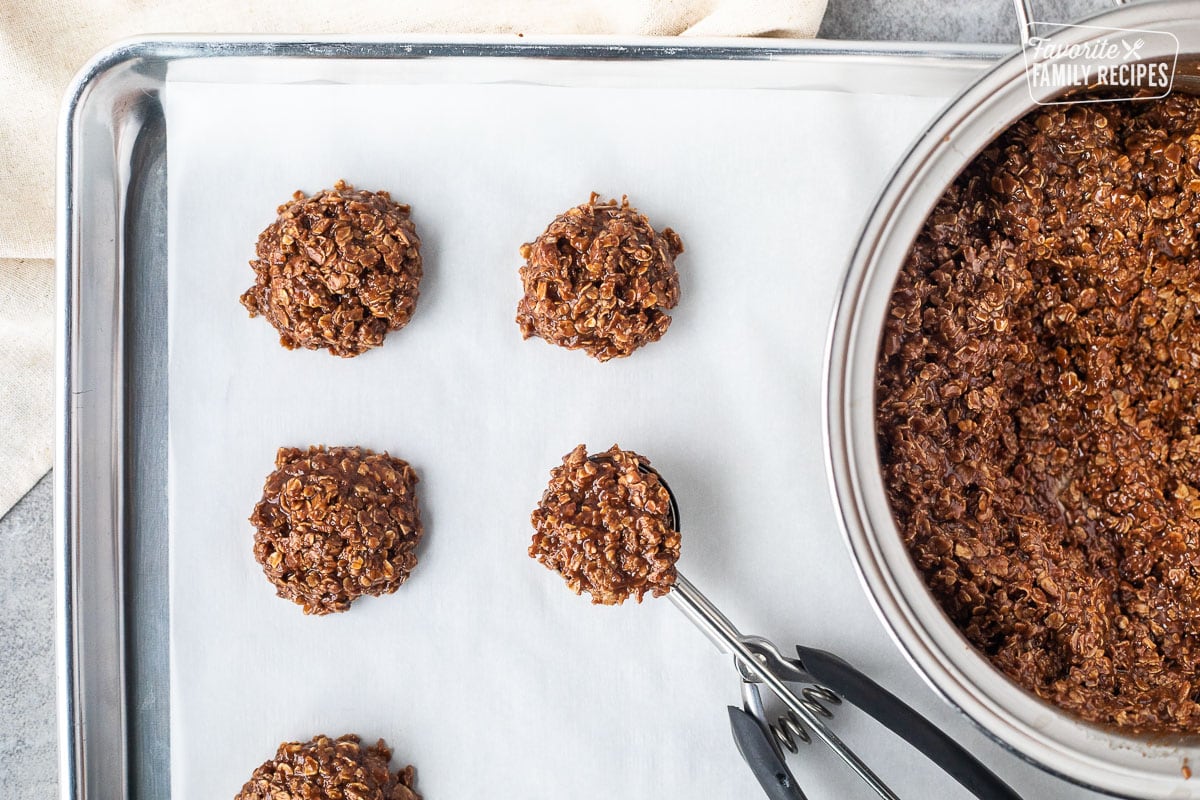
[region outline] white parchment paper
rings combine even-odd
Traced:
[[[869,609],[837,529],[823,471],[820,416],[822,350],[831,305],[858,226],[893,162],[942,99],[807,91],[605,86],[601,71],[588,88],[451,81],[380,85],[241,85],[169,81],[166,97],[169,157],[171,649],[172,782],[175,800],[231,797],[280,741],[352,732],[389,741],[398,764],[414,763],[425,798],[726,798],[759,796],[729,734],[725,705],[739,703],[736,671],[665,599],[617,608],[593,607],[527,556],[529,517],[553,466],[579,441],[596,450],[616,443],[649,456],[679,495],[685,534],[680,568],[746,631],[834,649],[907,698],[1020,784],[1052,787],[989,743],[933,696],[906,666]],[[412,204],[427,268],[415,319],[380,348],[352,360],[280,349],[274,329],[239,306],[256,237],[293,190],[317,191],[340,178]],[[249,516],[279,445],[360,445],[403,457],[417,469],[426,535],[412,579],[393,596],[360,599],[348,613],[314,619],[275,595],[252,556]],[[683,238],[681,301],[667,336],[626,359],[602,364],[537,340],[522,341],[513,318],[520,291],[517,248],[591,191],[630,198],[658,226],[673,226]],[[957,798],[969,795],[852,709],[839,712],[835,727],[905,796]],[[866,797],[869,791],[818,744],[791,761],[811,798]]]

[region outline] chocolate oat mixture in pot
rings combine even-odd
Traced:
[[[877,434],[888,495],[902,535],[932,592],[970,641],[1021,686],[1082,718],[1132,731],[1200,733],[1200,248],[1200,104],[1195,97],[1173,96],[1163,101],[1045,107],[1023,118],[980,155],[948,189],[922,229],[894,288],[877,367]]]

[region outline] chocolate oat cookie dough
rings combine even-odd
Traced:
[[[601,361],[627,356],[640,347],[661,338],[672,321],[666,311],[677,306],[680,290],[674,259],[684,251],[680,238],[670,227],[656,233],[645,216],[629,205],[627,199],[600,202],[594,192],[588,202],[560,214],[537,239],[522,246],[521,255],[527,262],[519,270],[525,293],[519,303],[516,320],[525,339],[535,336],[568,349],[581,349]]]
[[[589,457],[582,443],[564,457],[562,466],[552,469],[550,482],[531,518],[535,531],[528,555],[563,576],[574,593],[588,592],[594,604],[619,604],[632,597],[639,602],[648,591],[655,597],[667,594],[675,580],[675,565],[680,553],[680,534],[669,526],[670,496],[656,474],[639,470],[639,465],[649,466],[648,459],[614,445],[607,451]]]
[[[406,326],[415,310],[422,273],[420,242],[410,217],[410,206],[394,203],[387,192],[361,191],[339,180],[333,188],[307,197],[296,191],[291,202],[278,207],[278,218],[258,236],[256,259],[251,262],[256,283],[239,298],[252,317],[262,314],[278,331],[284,348],[328,349],[331,354],[350,358],[382,343],[386,334]]]
[[[415,792],[415,769],[410,765],[395,773],[389,771],[392,752],[381,738],[374,746],[362,747],[358,735],[348,734],[334,740],[320,734],[307,742],[286,742],[280,745],[274,758],[260,765],[233,800],[421,800],[421,796]]]
[[[301,605],[305,613],[321,615],[347,610],[357,596],[395,593],[418,563],[415,550],[423,535],[416,493],[417,475],[406,461],[362,448],[313,446],[307,449],[279,448],[275,469],[266,480],[262,496],[249,519],[255,527],[254,555],[280,596]]]
[[[1030,114],[1007,131],[958,177],[926,221],[894,288],[877,368],[877,435],[889,499],[905,541],[933,594],[971,642],[1019,685],[1085,720],[1142,732],[1200,733],[1200,106],[1198,98],[1176,95],[1160,101],[1047,107]]]

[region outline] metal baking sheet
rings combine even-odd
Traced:
[[[537,85],[620,86],[645,73],[661,85],[724,91],[778,89],[779,103],[802,103],[806,91],[918,97],[926,105],[951,95],[991,62],[1000,49],[795,43],[572,40],[569,44],[526,40],[421,42],[179,39],[130,42],[102,55],[81,74],[66,107],[60,192],[60,417],[57,483],[62,787],[63,797],[169,797],[171,780],[169,651],[167,404],[167,155],[170,139],[162,109],[172,80],[243,87],[306,83],[364,85],[403,83],[419,72],[425,80],[481,82],[479,64],[501,58],[511,80]],[[1003,754],[924,689],[871,618],[861,616],[867,609],[827,509],[821,505],[807,551],[790,568],[798,586],[811,570],[843,572],[847,625],[839,625],[815,597],[779,592],[808,602],[804,608],[774,604],[771,587],[752,586],[752,559],[730,564],[729,582],[705,580],[706,588],[752,630],[839,649],[970,743],[1017,783],[1067,796],[1071,791]],[[705,659],[730,673],[724,694],[694,698],[696,711],[686,720],[657,719],[663,730],[645,735],[668,736],[679,725],[722,725],[724,703],[737,701],[732,671],[692,632],[697,641],[687,658]],[[910,753],[887,747],[853,713],[837,720],[847,739],[864,745],[882,773],[909,771]],[[830,791],[860,791],[814,749],[796,769]],[[459,757],[470,763],[476,735],[498,741],[496,731],[474,731],[470,717],[452,722],[462,732]],[[856,217],[837,222],[847,245],[861,221]],[[864,213],[878,186],[854,187]],[[919,785],[940,779],[930,767],[907,778]],[[919,131],[896,131],[895,154]],[[512,755],[512,769],[547,769]],[[273,738],[303,737],[315,731],[271,731]],[[564,63],[602,65],[601,69],[563,70]],[[715,563],[688,570],[712,578]],[[819,268],[835,276],[844,264],[830,262]],[[420,785],[437,786],[437,776],[429,773]],[[740,769],[730,741],[728,764]],[[797,191],[830,191],[830,187],[800,186]],[[855,154],[830,152],[826,158],[853,158]],[[655,787],[656,796],[670,796],[668,787]],[[810,342],[816,364],[821,342]],[[687,662],[662,668],[692,670]],[[390,731],[363,731],[395,738]]]

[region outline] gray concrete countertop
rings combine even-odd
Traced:
[[[52,523],[51,495],[52,475],[45,476],[0,522],[0,795],[7,800],[49,800],[55,796],[57,783],[53,623]],[[1017,32],[1011,0],[831,0],[820,34],[823,38],[846,39],[981,42],[1016,42]],[[1069,21],[1105,7],[1103,0],[1045,0],[1037,4],[1040,20]],[[1073,797],[1084,798],[1088,793],[1063,789]]]
[[[0,796],[17,800],[48,800],[55,796],[56,780],[55,661],[53,629],[54,607],[52,557],[52,474],[46,475],[0,522]]]

